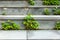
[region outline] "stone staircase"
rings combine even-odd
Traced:
[[[51,15],[53,14],[49,15],[43,15],[43,13],[42,13],[44,9],[44,8],[48,8],[51,12],[52,14],[52,11],[51,10],[56,7],[59,7],[60,9],[60,5],[56,6],[58,5],[51,5],[49,6],[43,5],[43,1],[41,0],[33,0],[35,1],[35,5],[34,6],[27,4],[29,3],[25,0],[8,0],[10,1],[6,0],[1,0],[0,3],[0,29],[1,29],[2,25],[1,27],[1,22],[6,21],[9,19],[14,21],[16,23],[20,25],[21,25],[21,30],[7,30],[9,31],[6,30],[0,30],[0,36],[0,40],[59,40],[60,38],[60,30],[50,30],[53,29],[55,26],[56,21],[59,21],[60,19],[60,15]],[[31,17],[33,17],[37,20],[35,21],[38,21],[40,25],[39,24],[39,29],[45,29],[43,30],[24,30],[24,25],[22,24],[24,17],[29,13],[30,13],[34,16]],[[5,9],[6,15],[2,15],[2,13]]]

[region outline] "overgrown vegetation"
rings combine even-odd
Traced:
[[[57,7],[53,9],[53,14],[56,15],[60,15],[60,9],[58,9]]]
[[[34,0],[28,0],[28,2],[30,5],[34,5],[35,4]]]
[[[60,4],[59,0],[43,0],[43,4],[46,5],[59,5]]]
[[[20,29],[20,25],[17,24],[10,20],[9,20],[5,22],[2,22],[2,30],[19,30]]]
[[[30,30],[34,30],[38,29],[39,23],[32,17],[31,16],[29,13],[25,18],[23,24],[25,25],[25,29]]]
[[[55,25],[55,29],[54,27],[55,30],[60,30],[60,21],[57,21]]]

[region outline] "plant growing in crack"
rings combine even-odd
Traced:
[[[56,30],[60,30],[60,21],[57,21],[54,28]]]
[[[59,5],[60,4],[59,0],[43,0],[43,4],[46,5]]]
[[[19,30],[20,29],[20,25],[17,24],[10,20],[9,20],[5,22],[0,23],[2,24],[2,30]]]
[[[60,9],[58,9],[57,7],[53,9],[53,14],[56,15],[60,15]]]
[[[28,0],[28,2],[30,5],[34,5],[35,4],[34,0]]]
[[[50,15],[50,13],[48,9],[49,8],[45,8],[43,12],[45,16],[46,15]]]
[[[24,19],[23,25],[24,24],[25,25],[25,29],[30,30],[34,30],[38,29],[39,23],[32,17],[31,16],[29,13]]]
[[[54,14],[55,15],[60,15],[60,9],[59,9],[55,11]]]
[[[54,7],[56,8],[53,8],[52,12],[53,10],[53,12],[57,10],[58,8],[59,7]]]

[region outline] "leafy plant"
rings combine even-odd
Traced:
[[[53,8],[54,14],[55,15],[60,15],[60,9],[56,8],[54,10]]]
[[[60,30],[60,21],[57,21],[54,29],[59,30]]]
[[[60,5],[59,0],[43,0],[43,4],[46,5],[59,5],[59,3]]]
[[[30,14],[28,14],[25,18],[23,24],[25,25],[25,29],[29,30],[27,29],[32,30],[38,29],[38,25],[39,25],[37,21],[33,18],[32,18]]]
[[[45,16],[46,15],[50,15],[50,13],[48,9],[49,8],[45,8],[43,12]]]
[[[20,25],[18,25],[12,21],[10,20],[9,20],[5,22],[2,22],[2,29],[5,30],[19,30],[20,29]]]
[[[48,1],[43,1],[43,4],[46,5],[50,5],[50,2]]]
[[[53,12],[57,10],[59,8],[56,7],[54,8],[53,8],[52,12],[53,10]]]
[[[28,2],[30,5],[34,5],[36,3],[32,0],[28,0]]]

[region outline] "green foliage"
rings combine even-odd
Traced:
[[[43,4],[46,5],[59,5],[59,3],[60,5],[59,0],[43,0]]]
[[[53,8],[52,12],[53,10],[53,12],[57,10],[59,8],[56,7],[54,8]]]
[[[36,3],[32,0],[28,0],[28,2],[30,5],[34,5]]]
[[[60,9],[59,9],[55,11],[54,14],[55,15],[60,15]]]
[[[53,8],[54,14],[55,15],[60,15],[60,9],[56,8],[54,10]]]
[[[45,14],[43,15],[50,15],[50,13],[48,9],[49,8],[45,8],[43,13]]]
[[[46,5],[50,5],[50,2],[48,1],[43,1],[43,4]]]
[[[27,29],[32,30],[38,29],[38,25],[39,25],[37,21],[31,17],[30,13],[29,15],[26,16],[23,23],[25,25],[25,29],[29,30]]]
[[[7,21],[2,23],[2,29],[5,30],[19,30],[20,29],[20,25],[18,25],[12,21],[10,20]]]
[[[57,21],[54,29],[59,30],[60,30],[60,21]]]

